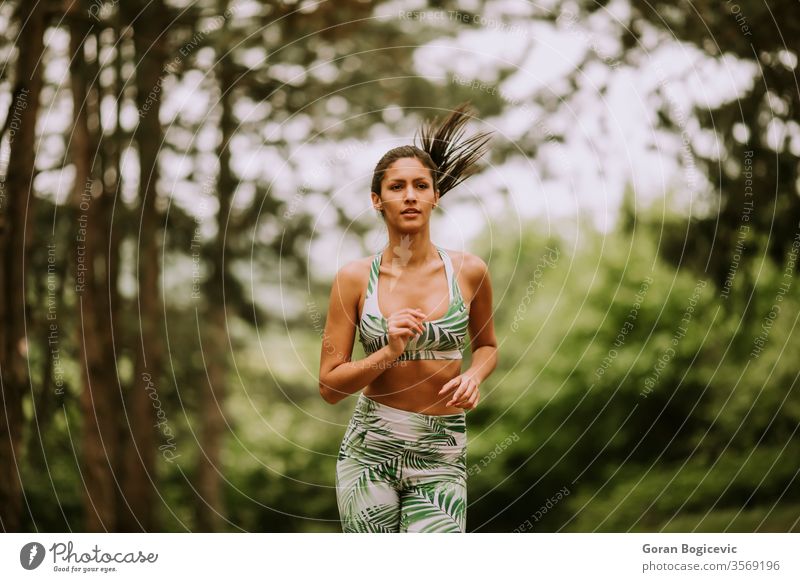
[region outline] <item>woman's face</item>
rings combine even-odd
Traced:
[[[416,230],[423,225],[428,223],[432,211],[438,203],[438,191],[434,191],[431,171],[419,160],[415,158],[399,158],[390,164],[384,174],[381,184],[381,197],[372,192],[373,203],[376,209],[383,209],[385,219],[388,225],[392,225],[403,231]]]

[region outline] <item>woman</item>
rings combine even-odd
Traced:
[[[460,105],[438,128],[435,123],[422,127],[420,147],[404,146],[389,150],[377,164],[372,179],[372,201],[387,225],[389,245],[374,256],[348,263],[337,274],[333,283],[321,354],[320,394],[331,405],[362,389],[339,450],[336,471],[337,502],[344,532],[465,532],[466,524],[466,412],[480,402],[479,386],[495,368],[497,346],[492,317],[492,291],[486,264],[474,255],[442,249],[430,240],[430,217],[442,196],[473,172],[489,136],[482,134],[458,143],[468,117],[466,104]],[[462,354],[468,329],[473,359],[470,368],[461,374]],[[367,358],[350,361],[356,328]]]

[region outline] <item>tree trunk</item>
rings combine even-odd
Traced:
[[[227,339],[224,304],[216,303],[210,306],[210,317],[207,325],[203,326],[207,340],[201,344],[206,355],[205,360],[207,368],[208,384],[202,390],[200,400],[200,414],[201,430],[199,434],[201,450],[198,460],[197,473],[197,489],[200,497],[196,506],[197,530],[205,532],[222,531],[225,513],[223,498],[220,459],[221,443],[225,425],[223,407],[225,391],[225,363]]]
[[[45,7],[43,2],[24,2],[17,8],[20,26],[18,50],[15,85],[9,110],[9,126],[11,133],[7,180],[0,187],[0,255],[2,278],[0,289],[0,369],[2,375],[2,389],[3,412],[0,416],[0,527],[7,532],[20,530],[22,510],[22,485],[20,479],[20,456],[23,418],[22,396],[29,383],[27,371],[27,341],[25,333],[25,317],[28,306],[23,291],[25,260],[32,230],[31,219],[34,214],[35,198],[33,194],[35,135],[42,81],[42,64],[39,60],[44,49]]]
[[[163,342],[160,323],[162,312],[159,287],[160,265],[160,243],[163,225],[157,205],[158,155],[163,136],[159,120],[161,97],[161,76],[164,63],[164,30],[165,8],[161,0],[141,0],[122,3],[120,7],[126,14],[126,23],[132,27],[137,66],[136,73],[137,102],[139,121],[135,134],[139,155],[139,208],[140,226],[138,268],[138,318],[141,335],[136,347],[133,384],[127,408],[130,431],[134,450],[125,454],[124,483],[127,512],[122,513],[121,530],[126,531],[151,531],[155,529],[156,477],[155,473],[156,431],[165,440],[174,442],[174,435],[168,434],[170,411],[164,408],[165,394],[161,375]],[[173,449],[165,449],[165,462],[174,462],[176,455]]]
[[[72,203],[76,217],[75,228],[76,248],[74,252],[78,317],[77,340],[80,350],[83,387],[80,398],[83,423],[83,456],[85,532],[116,531],[116,495],[115,474],[118,450],[116,412],[119,408],[112,365],[113,352],[110,348],[111,333],[108,324],[108,303],[105,297],[108,282],[103,257],[108,244],[107,223],[103,222],[103,188],[100,180],[95,179],[92,162],[98,149],[98,130],[90,130],[89,117],[93,120],[92,127],[99,127],[97,86],[88,86],[87,79],[96,79],[96,75],[89,74],[84,51],[84,41],[90,30],[83,3],[72,3],[68,15],[70,26],[71,77],[74,121],[70,142],[72,158],[76,171]]]
[[[201,440],[202,451],[198,461],[198,490],[201,498],[197,506],[197,524],[200,531],[219,531],[224,523],[224,514],[220,458],[221,443],[224,433],[224,397],[226,393],[225,379],[228,339],[226,325],[226,314],[223,290],[227,275],[225,259],[225,237],[233,235],[228,229],[232,194],[237,186],[230,167],[230,144],[236,125],[232,115],[233,89],[235,78],[230,59],[223,55],[218,63],[221,114],[220,127],[221,138],[217,148],[219,167],[217,186],[219,200],[218,227],[211,255],[211,274],[205,287],[209,316],[208,341],[202,342],[206,356],[205,361],[208,372],[209,385],[202,391],[200,401],[202,425]]]
[[[122,153],[126,140],[121,123],[121,113],[125,100],[125,87],[130,79],[123,79],[123,70],[125,45],[130,42],[132,30],[123,27],[123,16],[117,10],[115,14],[114,29],[115,49],[113,98],[117,104],[113,138],[105,140],[104,153],[107,157],[106,167],[103,172],[105,193],[100,206],[103,214],[102,222],[110,227],[107,263],[109,283],[108,290],[108,307],[110,315],[109,327],[116,343],[112,348],[114,361],[119,363],[121,358],[125,358],[122,347],[133,352],[134,343],[129,340],[126,328],[122,324],[123,300],[119,292],[120,261],[122,240],[130,227],[126,218],[127,210],[124,203],[118,201],[116,205],[117,223],[113,221],[115,209],[114,201],[121,190],[121,181]],[[127,456],[136,454],[128,421],[128,414],[124,395],[130,393],[137,382],[131,380],[127,386],[122,386],[122,379],[118,377],[118,395],[121,399],[121,404],[117,413],[117,439],[119,450],[118,474],[122,479],[121,486],[117,486],[117,497],[116,501],[118,525],[116,529],[121,530],[122,516],[130,513],[124,480],[125,468],[122,460]],[[136,522],[129,514],[127,523]]]

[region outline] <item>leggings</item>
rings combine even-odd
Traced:
[[[466,414],[430,415],[402,410],[379,403],[361,393],[339,449],[336,471],[337,502],[344,532],[464,532],[466,524]]]

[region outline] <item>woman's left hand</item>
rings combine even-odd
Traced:
[[[454,392],[446,406],[453,406],[466,409],[474,409],[480,398],[479,385],[479,381],[468,371],[452,379],[443,386],[438,393],[440,396],[447,392]]]

